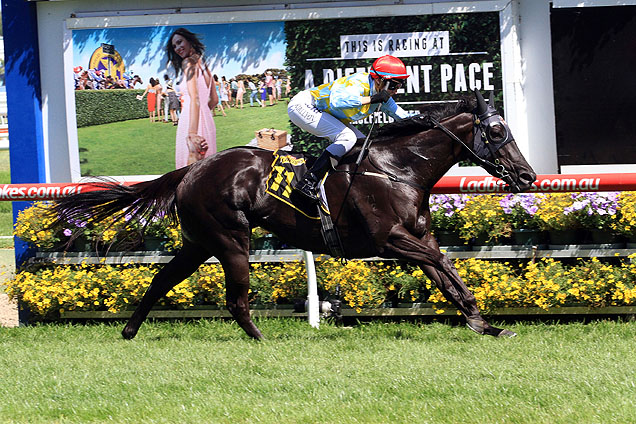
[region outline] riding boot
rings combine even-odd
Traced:
[[[337,158],[327,151],[325,150],[318,158],[310,169],[306,172],[301,180],[294,186],[294,190],[313,201],[317,200],[317,193],[318,185],[329,169],[332,168],[332,160],[337,161]]]

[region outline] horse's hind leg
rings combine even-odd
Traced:
[[[263,337],[260,331],[253,322],[250,315],[248,293],[249,295],[249,258],[247,250],[238,252],[234,249],[236,251],[228,250],[219,259],[224,269],[226,281],[226,303],[228,309],[241,328],[251,337],[260,341]]]
[[[204,248],[190,243],[184,240],[184,246],[169,263],[164,266],[154,277],[150,286],[147,290],[138,306],[129,320],[122,332],[122,336],[126,339],[132,339],[137,333],[141,325],[146,318],[152,307],[160,298],[164,296],[175,286],[195,272],[202,263],[210,257]]]

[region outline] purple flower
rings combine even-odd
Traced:
[[[464,208],[469,196],[465,195],[455,194],[446,195],[442,194],[432,195],[429,204],[431,213],[442,212],[445,217],[452,217],[457,212]]]
[[[508,194],[501,199],[499,203],[503,210],[505,214],[511,214],[513,209],[515,205],[515,198],[513,194]]]
[[[535,215],[537,212],[539,208],[538,205],[534,205],[524,209],[531,215]]]
[[[573,201],[571,206],[564,209],[564,215],[573,215],[575,220],[585,228],[591,228],[604,229],[609,225],[611,217],[617,214],[618,210],[618,203],[620,192],[584,192],[570,194]]]
[[[523,212],[531,216],[534,216],[538,210],[539,205],[542,199],[532,194],[508,194],[501,199],[499,203],[505,214],[512,214],[516,212]]]
[[[68,229],[64,229],[63,232],[63,233],[66,237],[70,237],[72,234],[73,233],[72,230]]]
[[[74,224],[74,225],[79,228],[83,228],[87,226],[87,222],[85,221],[75,220],[70,223]]]
[[[571,207],[564,208],[564,212],[566,215],[570,213],[580,211],[588,216],[609,216],[617,214],[619,193],[617,192],[587,192],[585,193],[573,193],[572,198],[574,201]]]

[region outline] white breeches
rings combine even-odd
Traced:
[[[302,129],[314,135],[326,138],[330,140],[332,144],[327,147],[327,151],[339,159],[352,149],[358,138],[365,138],[364,134],[350,124],[346,124],[329,114],[316,109],[313,97],[309,91],[305,90],[294,96],[290,101],[288,107],[288,114],[292,122]]]

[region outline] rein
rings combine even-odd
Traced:
[[[438,120],[429,116],[430,121],[433,123],[434,127],[439,129],[447,135],[452,140],[460,144],[474,159],[480,166],[484,166],[491,167],[494,171],[497,177],[505,181],[510,175],[503,165],[496,159],[494,163],[478,155],[464,142]],[[336,170],[334,172],[343,172],[351,175],[373,176],[381,178],[385,178],[393,182],[402,183],[423,191],[427,191],[431,188],[413,182],[401,179],[396,175],[382,169],[372,161],[370,154],[368,157],[369,163],[381,173],[370,172],[366,171],[361,173],[357,172],[360,160],[365,149],[363,148],[360,153],[356,162],[356,167],[354,171]],[[496,151],[486,138],[482,137],[485,144],[494,158]],[[474,124],[475,128],[479,129],[480,121],[478,117]],[[347,191],[347,195],[354,179],[352,179]],[[479,131],[483,136],[483,131]]]
[[[468,151],[473,158],[482,166],[492,167],[497,177],[503,180],[510,177],[510,175],[503,165],[499,163],[498,159],[495,159],[494,163],[489,161],[486,159],[479,156],[467,145],[439,121],[436,118],[428,117],[434,125],[434,128],[438,128],[451,138],[454,141],[460,144],[464,149]],[[495,150],[484,135],[480,128],[483,141],[488,148],[492,156],[495,157]],[[481,120],[478,117],[474,124],[475,128],[479,128]]]

